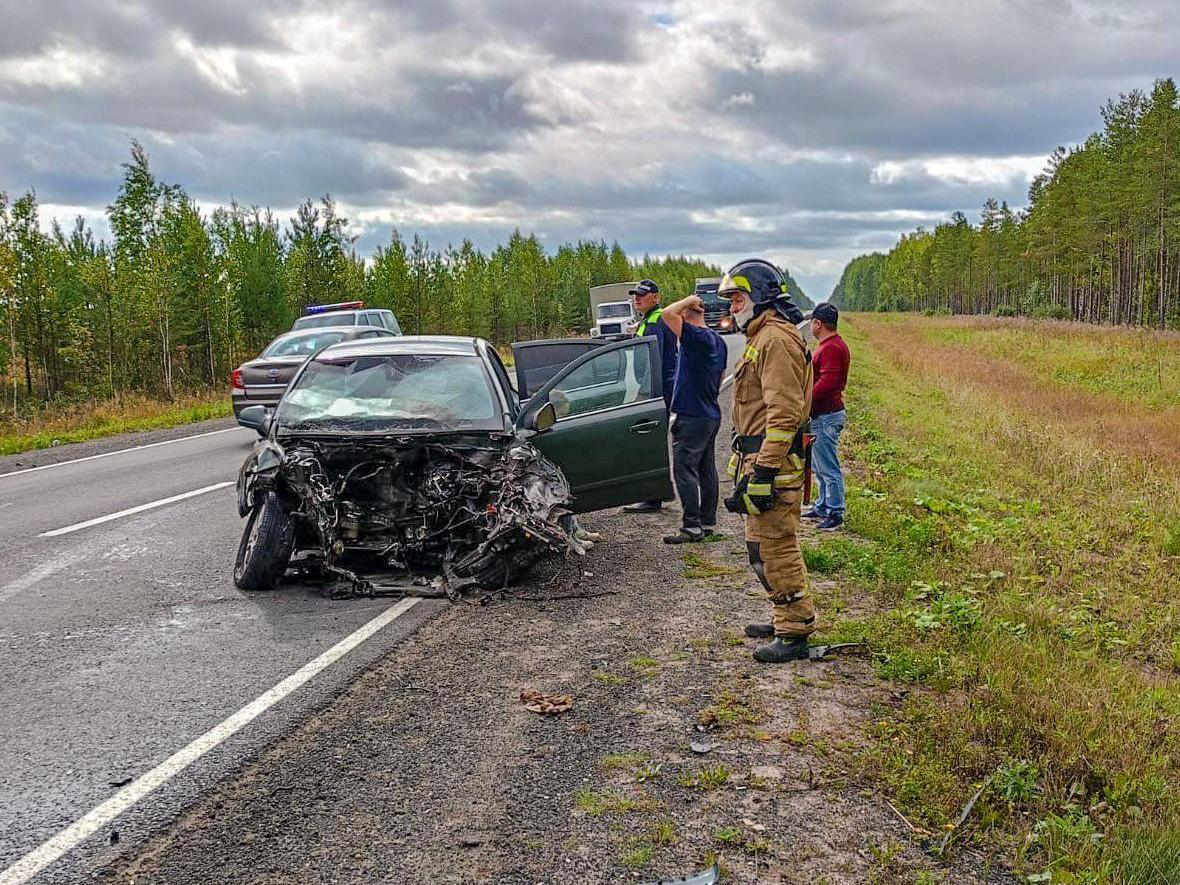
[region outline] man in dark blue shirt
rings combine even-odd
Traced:
[[[721,336],[705,325],[703,300],[694,295],[676,302],[663,310],[662,321],[679,341],[679,357],[672,401],[673,476],[683,509],[682,527],[678,533],[665,536],[664,542],[672,544],[700,541],[715,530],[719,488],[715,457],[715,439],[720,426],[719,390],[727,360],[727,348]]]
[[[644,279],[629,291],[638,314],[641,318],[635,332],[636,337],[654,336],[658,339],[661,359],[662,393],[667,408],[671,410],[671,404],[677,371],[678,350],[677,339],[662,320],[662,310],[659,305],[660,295],[658,285],[652,280]],[[652,500],[625,506],[622,510],[629,513],[652,513],[662,510],[662,501]]]

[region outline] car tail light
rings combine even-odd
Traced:
[[[231,387],[234,389],[238,389],[245,390],[245,385],[242,377],[242,373],[240,369],[235,369],[231,372],[230,377]]]

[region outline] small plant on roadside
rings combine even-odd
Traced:
[[[1180,557],[1180,519],[1165,528],[1163,540],[1161,544],[1161,550],[1165,555],[1175,557]]]
[[[673,820],[658,821],[649,828],[646,835],[648,840],[657,847],[666,847],[674,845],[680,840],[677,828]]]
[[[759,724],[765,717],[764,711],[752,701],[731,690],[722,690],[716,694],[712,705],[701,710],[698,714],[699,724],[707,726],[714,725],[724,727]]]
[[[745,643],[745,638],[734,631],[726,631],[723,635],[723,640],[726,645],[730,647],[734,647],[743,646]]]
[[[601,670],[595,670],[592,675],[595,680],[604,685],[609,686],[615,686],[627,684],[629,680],[624,676],[607,671]]]
[[[651,759],[647,752],[625,752],[604,755],[599,761],[599,766],[608,771],[613,770],[630,769],[641,765]]]
[[[641,677],[646,678],[651,678],[658,674],[660,667],[660,662],[649,656],[642,655],[633,657],[628,660],[628,665],[633,669],[638,672]]]
[[[662,771],[662,763],[642,765],[634,771],[634,777],[637,783],[644,783],[656,780],[660,775]]]
[[[643,867],[649,863],[656,849],[653,846],[645,844],[638,844],[632,843],[632,847],[625,848],[620,858],[621,862],[630,869],[638,869]]]
[[[997,770],[991,785],[992,791],[1011,806],[1024,806],[1032,802],[1039,794],[1040,790],[1037,782],[1038,770],[1034,764],[1025,760],[1016,760],[1004,764]]]
[[[744,833],[741,828],[734,826],[725,826],[714,829],[713,838],[720,843],[736,845],[741,843],[744,839]]]
[[[694,772],[681,772],[677,777],[678,784],[683,787],[705,791],[717,789],[724,786],[728,783],[731,772],[725,765],[718,765],[708,768],[700,769]]]
[[[683,577],[690,579],[706,579],[741,574],[744,569],[719,563],[702,554],[692,551],[683,553],[682,559],[684,564]]]
[[[610,813],[620,814],[649,812],[658,807],[658,803],[646,795],[632,796],[624,796],[612,793],[596,791],[589,788],[584,788],[575,793],[575,806],[582,812],[595,817]]]

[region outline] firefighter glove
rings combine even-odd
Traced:
[[[748,477],[743,476],[736,480],[734,488],[733,495],[724,499],[723,504],[726,510],[731,513],[742,514],[746,512],[743,498],[748,482]]]
[[[745,486],[742,497],[745,512],[751,515],[761,515],[774,507],[776,495],[775,482],[777,471],[771,468],[760,465],[755,465],[753,475],[749,479]]]

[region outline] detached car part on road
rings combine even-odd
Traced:
[[[478,338],[406,337],[333,344],[302,365],[275,411],[256,406],[242,411],[239,420],[264,436],[242,467],[238,482],[239,513],[248,518],[235,565],[235,583],[246,590],[271,588],[292,565],[343,581],[349,593],[452,595],[474,587],[500,589],[540,557],[571,549],[572,514],[671,495],[658,349],[650,338],[589,346],[585,339],[514,344],[518,390],[533,394],[521,402],[495,349]]]

